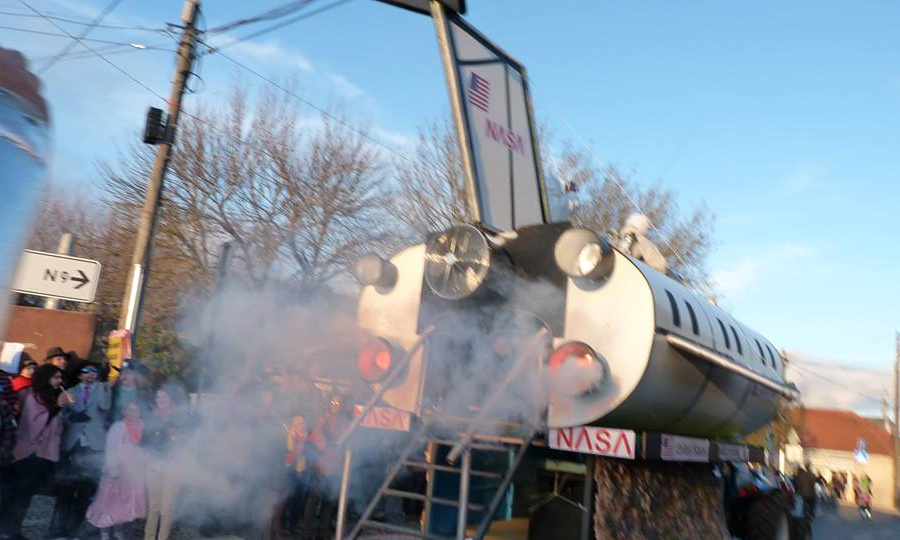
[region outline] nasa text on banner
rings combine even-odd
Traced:
[[[378,429],[409,432],[411,423],[411,416],[409,412],[404,411],[390,407],[376,406],[371,408],[361,421],[359,426]],[[362,412],[364,408],[361,404],[354,406],[354,416],[359,416]]]
[[[468,134],[476,192],[482,224],[494,230],[503,231],[527,225],[549,222],[549,213],[534,133],[528,86],[523,67],[458,17],[448,15],[447,20],[452,54],[462,96],[457,96],[461,103],[465,129]]]
[[[626,459],[635,459],[636,443],[636,437],[634,431],[590,426],[577,426],[579,427],[554,428],[549,431],[548,440],[550,448],[589,454]]]

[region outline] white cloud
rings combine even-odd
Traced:
[[[783,194],[796,194],[807,191],[821,183],[826,173],[824,169],[818,167],[804,166],[799,166],[784,178],[782,182],[777,186],[777,191]]]
[[[392,131],[379,128],[373,128],[372,135],[375,139],[389,147],[394,148],[404,153],[413,148],[417,139],[415,135]]]
[[[225,39],[216,42],[215,46],[222,47],[226,46],[237,54],[249,57],[256,61],[275,67],[284,68],[293,68],[308,72],[313,71],[313,66],[310,60],[298,50],[285,47],[273,40],[261,42],[238,41],[225,35]]]
[[[892,374],[887,370],[860,369],[826,360],[812,357],[802,352],[788,352],[787,378],[790,382],[794,382],[802,392],[802,402],[806,407],[852,410],[862,414],[871,415],[879,414],[883,397],[890,396],[890,387],[893,380]]]
[[[349,98],[356,98],[364,95],[364,91],[362,89],[351,82],[344,76],[338,73],[330,72],[328,76],[330,80],[340,94]]]
[[[756,252],[755,256],[742,258],[729,265],[725,265],[723,269],[712,272],[711,277],[717,291],[726,296],[746,295],[758,282],[770,282],[775,274],[783,275],[786,268],[795,268],[798,262],[815,257],[817,251],[811,246],[794,242],[786,242]]]

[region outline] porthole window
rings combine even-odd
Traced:
[[[699,336],[699,328],[697,318],[694,310],[689,302],[685,301],[686,306],[691,320],[692,330],[694,334]]]
[[[734,327],[732,325],[730,328],[732,332],[738,352],[741,356],[743,354],[742,345],[739,337]]]
[[[721,320],[717,318],[718,323],[720,327],[722,333],[724,337],[726,349],[730,350],[731,348],[729,336],[725,327],[722,321]]]
[[[778,355],[774,353],[771,347],[767,343],[766,348],[769,354],[769,357],[771,361],[772,365],[772,367],[777,369],[776,358],[778,358]]]
[[[763,365],[766,365],[766,361],[764,353],[761,345],[757,338],[755,340],[759,351],[761,361],[762,361]]]
[[[678,327],[682,326],[681,325],[680,315],[676,301],[674,297],[670,291],[666,290],[665,292],[667,296],[669,301],[672,314],[673,324]]]

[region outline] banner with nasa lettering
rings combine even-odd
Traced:
[[[527,79],[524,67],[459,18],[452,14],[447,17],[449,44],[459,83],[459,95],[454,97],[460,101],[471,157],[476,193],[482,225],[497,231],[511,230],[522,226],[550,222],[549,213],[543,181]]]

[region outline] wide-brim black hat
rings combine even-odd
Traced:
[[[48,360],[52,358],[60,356],[65,357],[67,356],[65,352],[61,347],[57,346],[55,347],[49,348],[45,357],[45,360]]]

